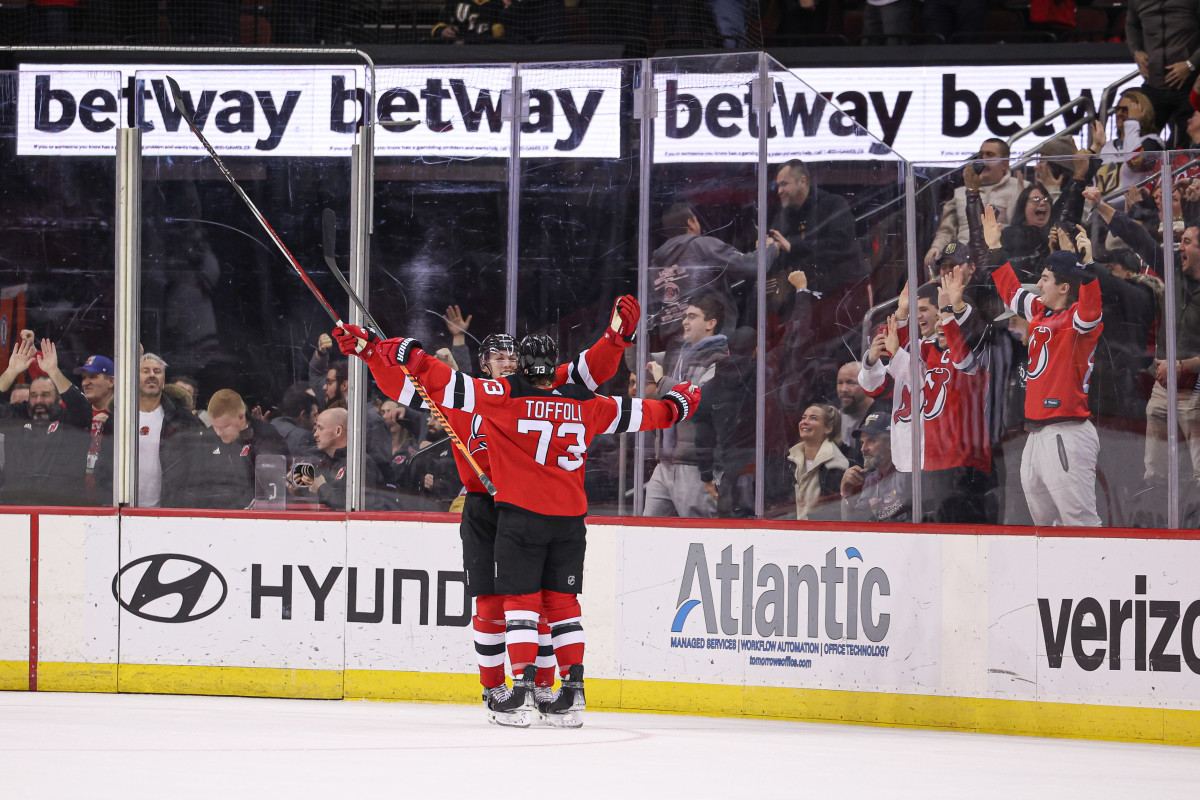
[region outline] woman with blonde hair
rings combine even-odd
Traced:
[[[841,412],[832,405],[821,403],[809,405],[798,424],[799,442],[789,450],[788,458],[794,473],[797,520],[831,520],[840,518],[840,488],[843,475],[849,466],[849,462],[838,446],[841,430]]]
[[[1092,122],[1091,132],[1092,136],[1091,152],[1099,155],[1104,163],[1095,179],[1105,195],[1118,191],[1124,191],[1144,178],[1157,167],[1158,159],[1145,154],[1164,151],[1165,146],[1158,134],[1159,129],[1151,102],[1142,92],[1130,89],[1122,93],[1115,109],[1117,137],[1107,141],[1104,126],[1099,120]]]

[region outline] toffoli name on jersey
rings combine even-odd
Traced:
[[[582,408],[577,404],[560,401],[526,400],[528,418],[540,419],[582,422]]]

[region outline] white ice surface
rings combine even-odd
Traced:
[[[1200,798],[1200,749],[1192,748],[693,716],[586,712],[584,729],[502,729],[486,724],[482,708],[456,705],[135,695],[0,692],[0,799],[97,798],[176,800],[191,798],[309,798],[363,800],[378,798],[604,798],[608,800],[781,797],[930,798]]]

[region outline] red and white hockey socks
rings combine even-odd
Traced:
[[[556,662],[555,654],[552,644],[551,627],[543,615],[539,620],[538,627],[538,652],[536,662],[537,671],[535,685],[541,687],[552,687],[554,683]]]
[[[505,644],[505,631],[503,595],[488,595],[476,597],[476,614],[473,618],[474,641],[478,664],[481,684],[486,688],[493,688],[504,684]]]
[[[519,678],[526,666],[533,665],[537,661],[539,644],[538,637],[538,623],[540,615],[541,593],[522,595],[511,595],[503,597],[504,615],[506,625],[505,638],[511,668],[514,678]]]
[[[583,663],[585,639],[581,621],[581,610],[577,595],[543,590],[541,594],[542,610],[550,626],[551,642],[558,664],[560,676],[566,677],[572,665]]]

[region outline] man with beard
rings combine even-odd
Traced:
[[[0,405],[0,427],[5,437],[6,462],[3,488],[0,492],[4,504],[74,506],[87,503],[84,487],[84,466],[89,440],[88,430],[91,419],[89,404],[80,390],[59,370],[56,346],[48,339],[42,339],[40,357],[32,340],[23,339],[14,349],[6,369],[0,376],[0,393],[7,395],[16,377],[36,362],[44,373],[31,381],[27,402]]]
[[[851,465],[843,475],[841,486],[842,504],[842,520],[847,521],[888,521],[911,522],[911,486],[908,474],[897,470],[892,460],[890,429],[890,414],[886,410],[869,413],[854,435],[861,439],[864,466]]]
[[[861,464],[862,458],[860,440],[855,433],[873,407],[874,398],[867,395],[858,381],[858,373],[862,366],[859,361],[850,361],[841,366],[837,374],[836,390],[842,418],[842,428],[841,443],[851,462]]]
[[[139,379],[139,443],[137,497],[139,507],[187,507],[195,505],[196,493],[206,490],[201,486],[195,486],[194,473],[205,428],[199,420],[164,394],[166,362],[154,353],[146,353],[140,358]]]

